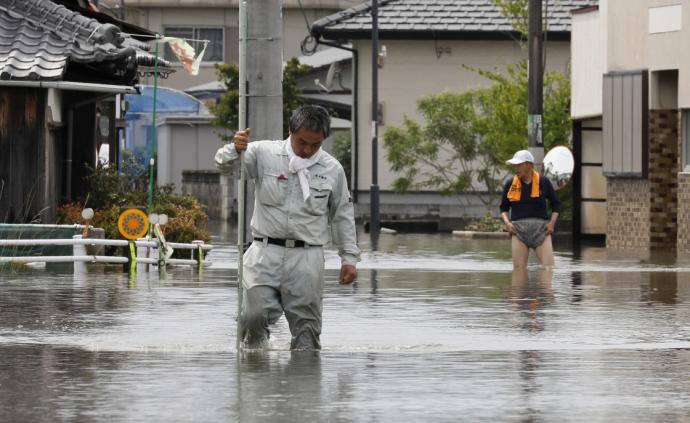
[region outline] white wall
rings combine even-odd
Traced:
[[[522,51],[516,41],[439,41],[435,47],[434,41],[382,40],[380,44],[387,45],[387,55],[383,68],[379,70],[379,101],[384,103],[383,124],[379,128],[379,186],[381,190],[390,190],[396,175],[390,170],[382,143],[383,135],[388,127],[402,125],[405,114],[421,123],[421,118],[416,109],[416,102],[420,97],[449,90],[462,91],[479,87],[488,86],[490,82],[473,71],[463,68],[463,64],[486,69],[501,69],[526,57],[526,51]],[[359,121],[358,142],[359,175],[356,184],[358,190],[368,191],[371,184],[371,50],[369,41],[356,41],[353,46],[359,51],[358,117]],[[548,42],[547,47],[547,69],[567,72],[570,50],[568,42]],[[450,48],[450,53],[437,57],[436,47]]]
[[[608,33],[607,58],[607,71],[616,71],[646,69],[652,71],[678,69],[678,108],[690,108],[690,54],[686,47],[690,42],[690,0],[607,0],[608,12],[606,16]],[[650,32],[650,24],[652,29],[667,26],[671,29],[671,23],[677,24],[677,19],[672,22],[659,22],[657,18],[665,15],[655,8],[663,8],[672,6],[674,12],[678,10],[677,5],[681,10],[680,29],[664,32]]]
[[[571,52],[572,67],[571,72],[571,115],[575,120],[593,116],[600,116],[602,112],[602,98],[603,76],[606,71],[606,33],[605,22],[599,10],[572,15]]]

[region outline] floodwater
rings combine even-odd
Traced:
[[[219,248],[210,255],[215,264],[201,273],[178,266],[164,275],[140,274],[132,281],[117,268],[90,267],[87,275],[73,276],[70,266],[3,269],[0,274],[0,422],[298,422],[503,421],[689,421],[690,412],[690,267],[671,258],[613,253],[602,248],[557,246],[556,268],[551,273],[532,265],[526,273],[512,272],[508,241],[458,240],[447,234],[382,235],[377,253],[370,250],[367,235],[362,236],[363,257],[356,286],[339,286],[336,281],[339,263],[333,250],[328,252],[321,353],[289,352],[289,332],[283,319],[275,326],[269,350],[237,354],[235,349],[236,283],[236,248],[223,237],[213,241]]]

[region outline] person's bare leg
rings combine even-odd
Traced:
[[[554,266],[554,259],[552,241],[551,236],[547,235],[543,243],[538,247],[535,250],[536,255],[538,260],[542,266]]]
[[[511,249],[512,253],[513,265],[514,269],[521,268],[525,268],[527,265],[529,254],[529,250],[527,246],[516,236],[511,236]]]
[[[512,274],[511,281],[511,293],[510,297],[514,312],[515,311],[519,311],[522,299],[524,298],[524,294],[529,282],[529,278],[528,271],[526,267],[514,267]]]

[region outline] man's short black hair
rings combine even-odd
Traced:
[[[300,129],[305,129],[314,132],[322,132],[326,139],[330,134],[330,116],[328,112],[324,107],[316,105],[304,105],[295,110],[292,115],[289,122],[289,129],[292,134],[296,133]]]

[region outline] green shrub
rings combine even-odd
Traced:
[[[103,228],[107,239],[118,239],[122,238],[117,227],[117,220],[124,208],[136,206],[142,207],[148,202],[144,176],[137,172],[140,176],[131,177],[125,174],[118,174],[117,169],[99,164],[85,180],[88,194],[85,199],[65,204],[58,208],[56,222],[60,224],[82,224],[81,210],[86,207],[94,208],[94,217],[91,223],[94,227]],[[208,217],[199,201],[189,195],[174,195],[174,186],[170,184],[155,188],[152,210],[148,213],[167,214],[168,222],[163,229],[167,241],[188,243],[194,240],[208,241],[210,237],[206,228]]]
[[[467,225],[466,230],[472,231],[485,232],[500,232],[505,231],[505,226],[501,220],[494,217],[489,213],[481,218],[477,219],[473,221]]]

